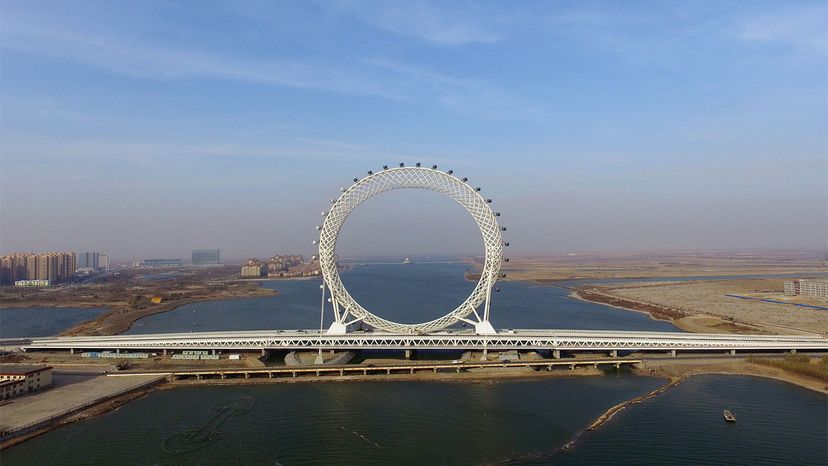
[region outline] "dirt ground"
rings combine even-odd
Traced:
[[[739,280],[695,281],[687,282],[665,282],[608,286],[599,287],[602,293],[647,304],[668,307],[685,315],[677,315],[674,320],[687,326],[686,330],[694,331],[707,330],[730,332],[737,329],[729,329],[727,325],[753,327],[768,333],[783,333],[800,332],[828,334],[828,311],[731,297],[730,294],[764,296],[775,296],[783,287],[784,279],[745,279]]]
[[[509,262],[504,263],[503,269],[509,279],[530,280],[559,280],[585,278],[632,278],[686,276],[716,276],[754,274],[785,274],[794,273],[806,275],[825,272],[828,265],[824,251],[802,251],[696,252],[668,252],[582,253],[552,254],[541,256],[512,256]]]

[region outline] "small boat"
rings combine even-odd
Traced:
[[[723,416],[726,422],[736,422],[736,418],[733,414],[732,412],[727,409],[724,409],[723,414]]]
[[[413,263],[410,258],[406,257],[404,261],[403,260],[403,264],[411,264]]]

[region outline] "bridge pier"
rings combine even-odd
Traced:
[[[797,350],[795,349],[791,349],[790,352],[792,354],[796,354]]]
[[[677,351],[675,349],[671,349],[669,354],[673,357],[676,357]]]
[[[484,347],[482,351],[481,357],[480,360],[483,361],[487,361],[488,352],[487,348]]]
[[[167,350],[165,347],[163,350],[163,356],[166,357],[167,355]]]
[[[75,350],[74,348],[70,348],[70,354],[75,354]]]
[[[736,349],[730,349],[729,352],[730,355],[736,355]]]
[[[559,349],[555,349],[551,351],[554,359],[560,359],[561,355],[560,351]]]
[[[612,358],[618,357],[618,353],[617,349],[614,349],[609,352],[610,357],[614,357]]]
[[[405,349],[405,358],[406,360],[410,360],[414,355],[415,354],[414,350],[410,349]]]

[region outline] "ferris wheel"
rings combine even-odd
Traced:
[[[491,200],[481,196],[479,187],[472,187],[466,178],[459,178],[450,170],[446,172],[438,170],[436,166],[424,167],[419,163],[412,167],[407,167],[402,163],[397,167],[384,166],[382,170],[375,172],[369,171],[368,176],[362,179],[353,178],[354,184],[348,188],[342,188],[342,195],[332,202],[331,210],[322,213],[325,217],[323,225],[317,227],[320,232],[318,257],[324,280],[323,288],[323,312],[325,304],[325,288],[330,292],[329,301],[333,309],[334,321],[327,333],[345,334],[350,325],[363,322],[376,329],[394,333],[419,334],[439,331],[459,322],[473,324],[478,334],[496,333],[489,320],[492,288],[499,277],[504,247],[510,244],[503,241],[501,232],[506,229],[499,226],[497,219],[501,214],[492,210],[490,206]],[[436,319],[427,322],[412,324],[397,323],[383,318],[360,305],[350,294],[340,279],[335,249],[339,233],[348,216],[361,204],[372,197],[395,189],[427,189],[444,195],[461,204],[477,223],[483,238],[485,258],[479,281],[469,296],[455,309]]]

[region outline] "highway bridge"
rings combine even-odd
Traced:
[[[22,348],[27,351],[36,350],[163,350],[255,350],[296,349],[351,350],[374,349],[390,350],[552,350],[557,355],[561,351],[616,351],[657,352],[686,350],[703,351],[743,351],[750,352],[776,350],[828,351],[828,338],[817,336],[773,335],[700,334],[696,333],[589,330],[553,330],[510,329],[482,336],[469,330],[443,331],[419,335],[378,332],[355,332],[339,335],[328,334],[318,330],[279,330],[223,332],[201,332],[135,335],[62,337],[36,338]]]

